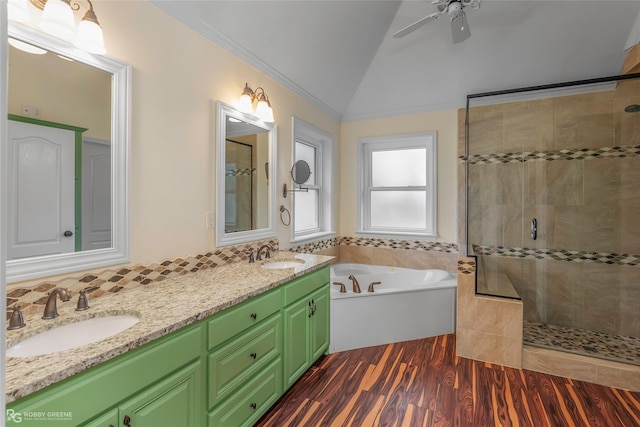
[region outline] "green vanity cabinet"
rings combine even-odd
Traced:
[[[20,422],[7,419],[7,426],[22,426],[147,427],[236,427],[253,425],[311,365],[329,346],[329,267],[324,267],[221,311],[210,317],[80,373],[7,405],[12,414],[69,413],[69,420],[51,420],[20,418]]]
[[[284,372],[284,386],[286,391],[310,366],[313,362],[327,350],[329,342],[329,268],[324,268],[294,280],[284,286],[283,290],[284,306],[284,348],[283,352]]]
[[[209,427],[252,425],[277,400],[282,393],[281,356],[282,341],[281,290],[275,289],[215,315],[208,323],[209,352],[207,360],[208,370],[208,391]]]
[[[200,323],[180,330],[50,386],[7,405],[7,409],[18,415],[15,421],[7,418],[7,426],[33,426],[54,425],[58,426],[125,427],[124,416],[140,421],[131,426],[162,426],[156,423],[146,423],[146,419],[157,416],[159,403],[165,406],[160,412],[174,410],[180,418],[177,425],[198,427],[203,424],[203,405],[204,383],[201,379],[203,370],[201,365],[202,345],[204,338],[204,325]]]

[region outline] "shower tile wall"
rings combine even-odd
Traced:
[[[585,94],[474,107],[470,108],[469,145],[469,241],[482,256],[483,270],[496,274],[506,274],[523,300],[525,320],[593,330],[614,334],[640,337],[640,189],[640,113],[625,113],[624,106],[640,103],[640,80],[619,82],[616,89]],[[529,220],[538,219],[538,240],[529,238]],[[463,145],[458,152],[462,158]]]

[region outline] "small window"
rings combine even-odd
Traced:
[[[360,182],[361,199],[360,208],[360,233],[424,237],[437,237],[436,210],[436,133],[422,134],[359,139],[359,151],[361,171]]]
[[[331,176],[332,170],[331,166],[333,149],[333,139],[326,133],[294,117],[293,122],[294,144],[294,161],[303,160],[309,164],[311,173],[309,180],[302,185],[303,191],[293,191],[293,241],[296,242],[324,237],[333,233]]]

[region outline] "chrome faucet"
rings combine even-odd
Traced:
[[[349,274],[348,279],[352,281],[353,289],[352,289],[354,293],[361,293],[360,285],[359,284],[357,280],[354,275],[350,275]]]
[[[58,317],[56,301],[58,296],[60,296],[60,299],[64,302],[71,300],[71,293],[67,290],[63,288],[55,288],[50,294],[45,306],[44,313],[41,319],[52,319]]]
[[[265,258],[270,258],[270,250],[273,251],[273,249],[270,245],[266,244],[260,247],[257,252],[255,260],[262,260],[262,253],[263,249],[265,249],[265,253],[264,254]]]

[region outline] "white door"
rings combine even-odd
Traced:
[[[75,132],[61,129],[9,120],[8,125],[9,136],[8,157],[8,183],[9,189],[8,240],[7,251],[8,259],[12,259],[71,252],[75,251],[75,192],[74,188],[75,170]]]
[[[82,186],[82,250],[91,250],[112,247],[111,238],[111,147],[108,141],[93,140],[85,137],[83,144],[82,157],[83,157]]]

